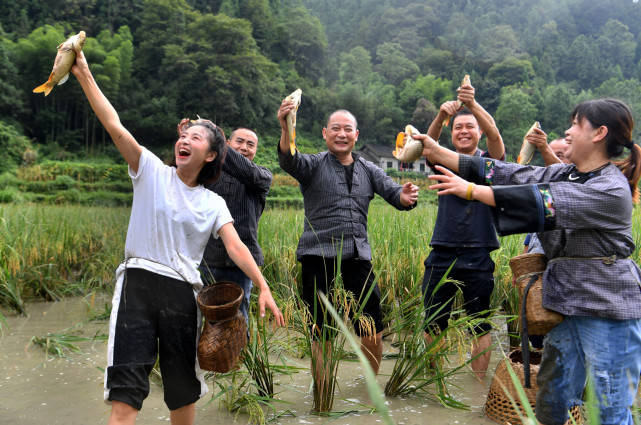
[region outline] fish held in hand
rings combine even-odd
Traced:
[[[465,74],[464,78],[463,78],[459,87],[461,87],[465,85],[471,85],[471,82],[469,74]],[[450,119],[452,117],[447,117],[443,122],[443,126],[445,126],[449,125]],[[463,103],[457,100],[458,104],[458,109],[460,109],[463,105]]]
[[[536,150],[536,146],[528,141],[527,137],[533,133],[534,133],[535,129],[541,129],[540,122],[536,121],[525,134],[520,152],[517,158],[517,163],[522,165],[527,164],[531,161]]]
[[[296,116],[299,105],[300,107],[302,91],[301,89],[297,89],[284,99],[294,102],[294,109],[289,112],[286,118],[288,134],[289,134],[290,149],[291,155],[295,155],[296,149],[295,141],[296,133],[295,129],[296,127]]]
[[[58,46],[56,55],[52,71],[47,81],[43,84],[33,89],[34,93],[44,92],[45,96],[49,94],[55,85],[59,85],[63,84],[68,80],[70,71],[75,62],[76,56],[83,48],[86,38],[86,34],[83,30],[78,33],[70,37]]]
[[[396,139],[396,148],[393,152],[394,157],[400,161],[406,163],[411,163],[417,160],[421,157],[423,150],[423,145],[422,141],[413,138],[412,135],[421,133],[416,128],[411,125],[407,125],[404,132],[399,132]]]

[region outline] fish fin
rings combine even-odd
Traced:
[[[67,75],[64,75],[58,83],[57,85],[61,85],[65,83],[69,78],[69,73],[65,74]]]
[[[53,73],[51,73],[47,81],[41,85],[33,89],[33,93],[39,93],[44,92],[46,97],[49,94],[52,89],[51,80],[52,82]]]
[[[290,152],[292,156],[295,155],[296,151],[295,138],[296,136],[295,127],[290,134]]]

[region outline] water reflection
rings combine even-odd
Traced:
[[[46,358],[43,349],[29,346],[30,337],[56,333],[82,323],[81,334],[90,337],[97,333],[107,333],[107,322],[87,322],[88,312],[87,302],[82,298],[70,298],[54,303],[33,303],[28,306],[29,317],[8,316],[4,333],[0,338],[0,424],[44,425],[106,423],[110,408],[102,401],[103,371],[106,361],[106,341],[78,342],[83,354],[69,354],[67,358]],[[339,386],[334,407],[335,411],[359,411],[338,419],[331,419],[310,415],[312,400],[310,389],[309,359],[296,360],[290,362],[305,369],[291,376],[277,376],[275,384],[278,397],[287,402],[278,405],[283,410],[291,410],[296,416],[283,416],[277,423],[286,425],[301,424],[372,425],[381,422],[378,417],[367,412],[363,405],[370,404],[359,363],[343,361],[339,373]],[[387,399],[392,417],[396,424],[412,425],[429,424],[490,425],[495,423],[481,416],[490,380],[500,354],[495,354],[485,383],[478,382],[470,372],[456,376],[452,381],[451,394],[458,400],[470,406],[469,412],[444,408],[435,401],[416,397]],[[151,394],[145,401],[137,421],[139,425],[156,424],[169,421],[168,412],[162,398],[162,390],[153,383]],[[231,424],[235,417],[218,407],[218,402],[209,403],[209,395],[198,402],[197,424]],[[394,360],[384,360],[378,382],[383,387],[393,366]],[[247,423],[247,416],[239,415],[236,423]],[[394,352],[392,348],[386,345],[385,352]],[[96,305],[103,305],[105,300],[96,300]]]

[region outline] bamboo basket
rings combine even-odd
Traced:
[[[228,319],[234,317],[240,306],[244,293],[243,289],[235,283],[231,282],[219,282],[212,285],[203,287],[198,294],[197,301],[199,307],[203,315],[208,321],[215,322]]]
[[[518,286],[520,303],[522,305],[524,292],[532,276],[537,276],[536,280],[530,288],[528,293],[526,309],[527,329],[529,335],[545,335],[553,328],[559,324],[563,319],[562,315],[553,311],[544,308],[542,304],[542,279],[543,273],[546,267],[546,258],[544,254],[529,253],[516,256],[510,259],[510,268]]]
[[[237,311],[234,317],[225,321],[213,323],[206,321],[198,344],[198,358],[200,369],[222,373],[228,372],[237,365],[239,360],[241,351],[247,343],[247,325],[244,317],[240,311]]]
[[[524,383],[524,368],[521,350],[517,349],[509,353],[508,358],[499,362],[492,380],[484,409],[485,415],[494,422],[505,425],[513,425],[522,424],[517,410],[518,409],[523,417],[527,416],[508,371],[507,363],[509,363],[523,387]],[[536,393],[538,389],[536,382],[541,360],[541,354],[533,351],[530,355],[532,388],[523,388],[529,403],[534,410],[536,403]],[[580,406],[574,406],[569,412],[577,424],[585,424]],[[516,406],[511,402],[507,394],[514,400]],[[571,420],[567,420],[566,425],[572,424]]]
[[[222,373],[228,372],[237,364],[242,350],[247,342],[247,323],[239,309],[244,293],[243,289],[238,285],[232,282],[220,282],[213,285],[204,287],[198,294],[197,303],[205,319],[204,326],[198,344],[197,352],[199,365],[201,369]]]

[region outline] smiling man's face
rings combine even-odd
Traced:
[[[353,149],[358,138],[359,132],[356,127],[356,123],[354,119],[350,114],[340,111],[331,115],[327,123],[327,127],[323,128],[323,137],[326,141],[328,150],[336,156],[340,156],[350,154]]]
[[[463,114],[456,116],[452,126],[452,142],[457,152],[472,155],[476,151],[481,135],[481,131],[475,117],[471,114]]]

